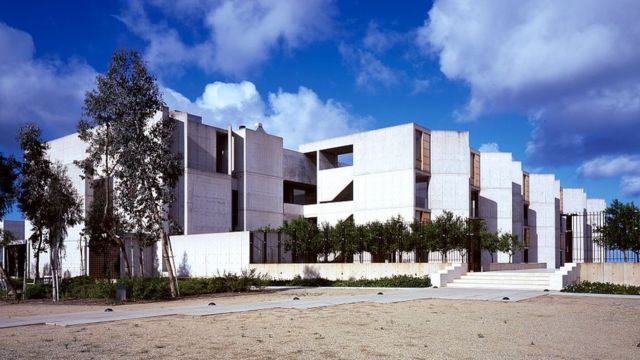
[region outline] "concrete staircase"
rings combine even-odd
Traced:
[[[504,271],[478,272],[467,273],[447,284],[446,287],[455,288],[501,289],[542,290],[561,290],[562,288],[575,280],[576,264],[567,264],[561,268],[554,271],[545,269]]]

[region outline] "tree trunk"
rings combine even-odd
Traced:
[[[177,281],[173,267],[170,257],[169,244],[169,239],[164,229],[160,229],[160,233],[163,261],[168,273],[170,286],[171,296],[174,298],[178,297],[179,295],[177,284]]]
[[[17,299],[18,298],[17,293],[11,282],[9,277],[4,268],[4,264],[0,266],[0,277],[6,284],[6,288],[7,286],[8,293],[13,299]]]
[[[120,251],[124,260],[125,276],[126,277],[131,277],[131,268],[130,261],[129,261],[125,243],[120,237],[116,237],[116,241],[120,249]]]
[[[50,250],[50,264],[52,280],[52,302],[58,302],[59,298],[58,270],[57,247],[52,246]]]
[[[144,261],[143,248],[139,246],[139,263],[140,277],[144,278]]]

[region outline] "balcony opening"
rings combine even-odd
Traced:
[[[322,201],[321,203],[343,202],[344,201],[353,201],[353,181],[351,181],[339,194],[334,197],[334,199],[330,201]]]
[[[428,203],[428,193],[429,177],[425,176],[416,175],[415,184],[415,208],[428,209],[429,204]]]
[[[335,148],[327,149],[319,151],[320,169],[321,170],[331,169],[335,168],[351,166],[353,165],[353,145],[344,146]]]
[[[229,154],[228,153],[228,137],[226,133],[218,132],[216,134],[216,172],[225,174],[228,173]]]
[[[283,186],[283,197],[284,203],[303,205],[314,204],[317,202],[317,193],[316,186],[312,185],[303,184],[290,181],[284,181]]]

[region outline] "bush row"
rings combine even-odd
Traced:
[[[314,286],[337,287],[431,287],[431,282],[429,276],[421,277],[417,277],[405,275],[396,275],[396,276],[373,279],[330,280],[323,278],[312,278],[304,279],[298,276],[290,280],[263,280],[262,283],[265,286]]]
[[[578,283],[572,284],[568,286],[562,290],[563,292],[580,293],[588,293],[609,294],[632,295],[640,295],[640,286],[622,285],[615,284],[611,283],[591,282],[587,281],[583,281]]]

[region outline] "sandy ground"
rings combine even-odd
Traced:
[[[176,316],[67,327],[40,326],[0,329],[0,358],[15,359],[31,358],[50,359],[154,358],[207,359],[245,358],[260,359],[353,359],[391,358],[404,359],[523,359],[640,359],[640,300],[603,298],[544,296],[520,302],[503,302],[440,300],[424,300],[391,304],[363,303],[312,309],[278,309],[202,317]],[[243,297],[236,297],[234,301],[242,301]],[[261,295],[266,297],[283,295]]]

